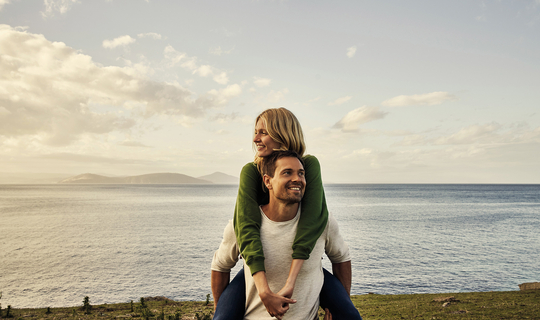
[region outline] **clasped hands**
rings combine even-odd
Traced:
[[[291,299],[294,290],[294,286],[287,283],[277,294],[272,292],[270,289],[258,293],[266,309],[270,316],[275,317],[280,320],[282,319],[284,315],[289,309],[291,304],[298,302],[294,299]]]

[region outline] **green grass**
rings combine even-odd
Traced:
[[[359,310],[364,320],[387,319],[435,319],[439,320],[456,319],[533,319],[540,320],[540,290],[525,291],[462,293],[398,295],[378,295],[374,294],[353,296],[352,301]],[[47,308],[31,309],[22,309],[12,308],[13,319],[42,319],[53,320],[66,319],[75,320],[98,319],[121,319],[138,318],[142,320],[146,318],[140,312],[140,302],[133,303],[135,312],[131,312],[131,303],[92,305],[91,314],[85,314],[82,305],[68,308],[50,308],[50,313],[47,313]],[[202,319],[213,311],[213,303],[206,305],[206,301],[185,301],[179,302],[160,297],[145,299],[146,304],[152,315],[149,319],[157,319],[164,315],[164,320],[174,319],[175,315],[180,319],[197,319],[196,313]],[[439,301],[448,297],[454,298],[443,308],[444,301]]]
[[[397,295],[367,295],[353,296],[352,301],[359,310],[364,320],[389,319],[438,319],[442,320],[451,319],[540,319],[540,290],[533,290],[529,291],[490,292],[470,293],[432,294]],[[454,297],[454,301],[443,307],[444,301],[439,301],[448,297]]]

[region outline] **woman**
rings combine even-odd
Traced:
[[[240,182],[234,218],[234,228],[241,254],[250,270],[244,270],[251,272],[261,299],[269,314],[279,315],[279,319],[285,313],[294,289],[295,282],[303,263],[309,256],[317,240],[324,230],[328,220],[328,215],[318,160],[313,156],[308,155],[304,156],[305,146],[302,129],[296,117],[286,108],[266,109],[256,118],[255,133],[253,141],[256,153],[254,162],[246,164],[243,168],[240,177]],[[268,203],[268,194],[264,189],[259,168],[266,157],[276,150],[292,150],[302,156],[304,163],[306,186],[305,193],[302,201],[301,212],[297,233],[293,245],[292,263],[285,286],[277,293],[269,292],[264,268],[264,256],[260,236],[261,215],[259,209],[259,205]],[[223,293],[219,300],[214,319],[241,319],[243,316],[245,299],[244,276],[242,270]],[[321,305],[325,302],[327,297],[335,294],[336,287],[341,285],[338,280],[329,273],[325,271],[325,283],[321,297]],[[347,307],[338,302],[337,304],[330,302],[328,306],[335,319],[340,319],[339,311]],[[221,305],[226,305],[228,317],[223,317],[219,310]],[[341,319],[350,319],[345,316]],[[325,295],[325,291],[330,294]],[[265,294],[261,295],[264,290]]]

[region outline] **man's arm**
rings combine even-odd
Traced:
[[[230,272],[221,272],[212,270],[211,275],[211,288],[214,299],[214,313],[217,306],[218,301],[221,295],[229,283],[230,281]]]
[[[345,261],[347,262],[339,263],[333,263],[332,266],[333,275],[337,277],[344,287],[350,296],[352,278],[351,263],[351,261]]]

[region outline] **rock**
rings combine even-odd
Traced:
[[[446,302],[441,306],[444,308],[450,305],[452,303],[448,302]]]
[[[451,297],[439,297],[432,300],[435,302],[457,302],[460,300],[456,300],[454,296],[449,296]]]
[[[528,290],[540,290],[540,282],[530,282],[532,283],[527,283],[519,284],[519,287],[521,291]]]

